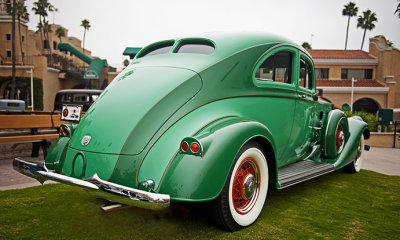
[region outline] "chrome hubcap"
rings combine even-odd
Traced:
[[[338,141],[339,139],[339,148],[337,152],[340,153],[343,149],[344,144],[345,140],[345,136],[343,131],[342,130],[339,134]]]
[[[245,178],[243,186],[243,195],[245,199],[250,199],[253,195],[256,189],[256,181],[255,177],[251,174],[250,174]]]
[[[361,157],[362,150],[361,147],[361,143],[360,143],[357,149],[357,154],[355,160],[355,165],[358,165],[360,157]]]

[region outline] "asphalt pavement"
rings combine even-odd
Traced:
[[[364,169],[370,170],[387,175],[393,175],[400,176],[400,149],[386,148],[381,148],[371,147],[370,151],[365,151],[364,161],[362,167]],[[15,171],[12,166],[12,159],[17,155],[21,156],[17,153],[14,153],[9,156],[3,155],[0,159],[0,191],[24,188],[41,185],[36,180],[29,177],[23,175]],[[24,159],[32,161],[43,161],[43,155],[41,155],[37,158],[26,157],[27,153],[25,151],[25,155]]]

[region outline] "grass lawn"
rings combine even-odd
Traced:
[[[336,172],[281,190],[269,190],[266,204],[257,222],[249,228],[233,233],[223,231],[213,226],[207,219],[207,205],[189,209],[189,215],[182,206],[161,212],[155,212],[133,208],[126,208],[104,214],[96,205],[99,201],[87,194],[84,190],[60,184],[52,184],[20,190],[0,191],[0,239],[191,239],[380,239],[400,239],[400,177],[384,175],[364,170],[357,174],[346,174],[340,171]]]

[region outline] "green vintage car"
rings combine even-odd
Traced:
[[[49,179],[83,188],[101,197],[120,203],[153,209],[168,207],[171,201],[195,202],[210,201],[215,220],[223,228],[234,231],[250,225],[255,222],[263,208],[269,186],[281,189],[312,178],[340,169],[353,173],[360,171],[365,146],[364,141],[370,134],[366,123],[359,118],[347,118],[342,111],[333,109],[331,104],[317,95],[313,60],[306,50],[287,39],[274,35],[259,33],[219,33],[160,41],[141,49],[127,68],[118,75],[93,104],[80,122],[74,121],[60,127],[60,137],[52,148],[43,164],[37,164],[18,159],[13,162],[15,169],[42,182]]]

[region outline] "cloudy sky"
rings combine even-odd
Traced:
[[[126,47],[143,47],[152,42],[184,35],[192,35],[199,33],[221,31],[258,31],[269,32],[285,36],[300,44],[305,41],[312,42],[313,49],[344,49],[347,20],[342,14],[343,7],[349,0],[246,0],[203,0],[199,1],[187,0],[149,0],[145,1],[127,0],[49,0],[59,11],[49,15],[50,21],[69,29],[69,35],[83,39],[83,28],[79,25],[84,18],[89,20],[92,27],[86,35],[86,48],[90,49],[94,55],[107,59],[110,64],[115,66],[121,65],[124,58],[121,54]],[[358,15],[369,9],[377,14],[378,21],[374,30],[367,32],[363,50],[368,51],[368,38],[377,35],[383,35],[394,43],[395,47],[400,47],[400,18],[394,15],[399,0],[353,0],[359,8]],[[360,49],[363,33],[362,29],[356,27],[357,21],[354,16],[350,22],[348,49]],[[38,19],[31,10],[34,0],[25,1],[31,13],[29,25],[30,29],[35,29]]]

